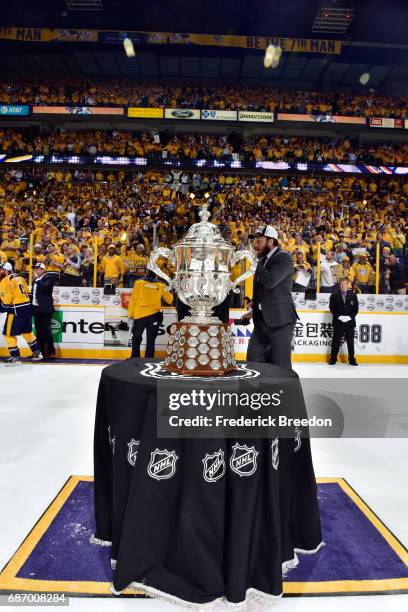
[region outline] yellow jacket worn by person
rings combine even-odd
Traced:
[[[369,283],[371,279],[373,271],[372,266],[368,263],[354,263],[352,266],[352,270],[354,273],[354,279],[360,283],[365,284]]]
[[[8,310],[15,308],[20,308],[27,305],[31,307],[28,287],[24,278],[16,274],[12,274],[3,278],[0,282],[0,302],[3,307]]]
[[[63,254],[61,253],[53,253],[55,254],[47,255],[46,258],[47,263],[46,266],[46,271],[61,272],[62,268],[61,267],[64,263],[65,258]]]
[[[128,314],[129,318],[136,319],[149,316],[160,311],[161,307],[161,302],[162,298],[169,305],[173,302],[173,297],[162,282],[151,279],[144,278],[136,281],[134,284],[128,308]]]
[[[20,359],[20,353],[17,344],[17,336],[23,336],[33,354],[33,359],[36,360],[42,359],[36,339],[32,332],[32,309],[30,301],[28,287],[24,279],[17,274],[11,274],[0,280],[0,311],[5,311],[7,314],[3,329],[3,332],[10,356],[11,360]]]
[[[133,274],[138,274],[143,277],[146,272],[146,267],[148,262],[148,258],[144,255],[140,255],[134,252],[130,251],[126,255],[124,263],[126,271]]]

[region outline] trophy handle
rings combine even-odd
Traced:
[[[174,266],[174,257],[172,252],[170,249],[163,247],[159,247],[152,252],[147,265],[147,268],[154,272],[158,276],[163,279],[166,283],[169,291],[173,288],[173,282],[169,276],[162,271],[156,263],[158,258],[162,257],[168,259]]]
[[[256,268],[257,264],[256,258],[252,252],[248,250],[243,250],[239,251],[235,251],[233,255],[232,262],[232,266],[234,266],[241,260],[245,259],[249,260],[250,264],[249,268],[244,273],[234,280],[232,286],[232,290],[236,293],[240,292],[237,286],[239,284],[247,278],[255,273]]]

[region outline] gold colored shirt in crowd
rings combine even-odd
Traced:
[[[115,255],[111,256],[106,254],[102,259],[100,268],[103,275],[107,278],[117,278],[123,275],[125,270],[124,267],[124,263],[122,257]]]

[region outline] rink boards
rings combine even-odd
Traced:
[[[69,358],[123,359],[130,355],[131,323],[127,316],[127,306],[130,294],[129,290],[119,289],[116,295],[104,296],[102,289],[55,287],[54,294],[56,311],[52,321],[54,340],[58,349],[58,356]],[[359,295],[360,308],[355,335],[356,354],[361,363],[408,363],[408,296],[375,295]],[[294,294],[294,299],[300,319],[295,326],[293,361],[326,362],[330,351],[332,330],[332,317],[328,309],[329,294],[319,294],[316,300],[306,301],[301,294]],[[245,311],[240,309],[230,309],[231,330],[235,339],[235,351],[238,359],[245,359],[248,343],[253,329],[252,324],[246,327],[234,323]],[[163,356],[166,350],[169,328],[176,319],[175,308],[163,308],[164,318],[156,343],[156,356]],[[7,354],[4,338],[0,335],[0,357]],[[5,315],[0,315],[0,330],[3,322]],[[23,349],[22,354],[26,354],[23,340],[20,345]],[[339,354],[344,355],[344,346]]]

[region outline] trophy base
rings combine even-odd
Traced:
[[[205,323],[189,322],[185,319],[171,325],[167,351],[164,363],[164,368],[169,371],[185,375],[198,376],[221,376],[236,370],[236,364],[234,350],[234,339],[228,325],[222,323],[218,320],[211,324]]]

